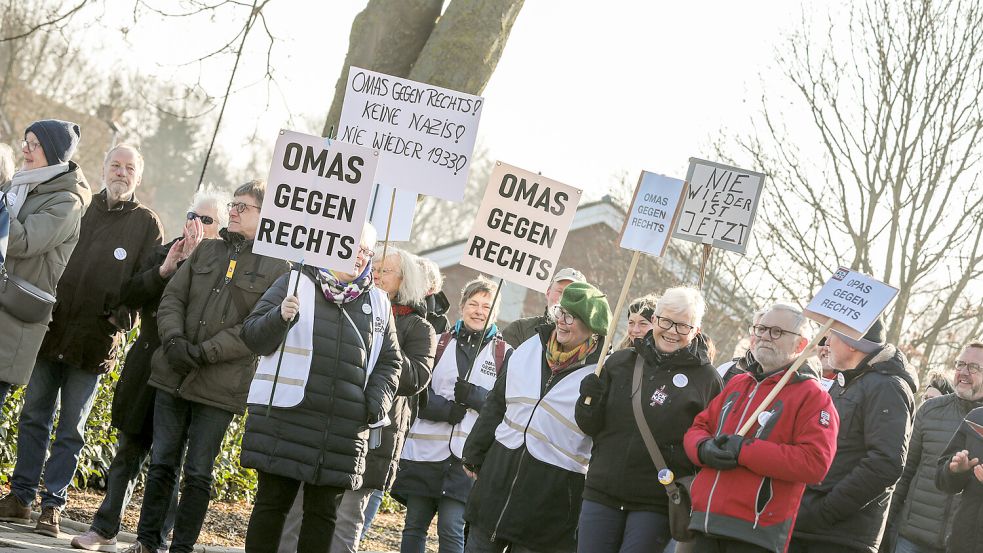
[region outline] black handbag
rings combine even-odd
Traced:
[[[692,503],[688,487],[692,482],[693,476],[670,480],[665,486],[669,500],[668,512],[670,531],[672,538],[679,542],[689,542],[695,538],[695,533],[688,529],[691,519]],[[643,360],[639,354],[636,359],[632,379],[632,407],[636,422],[647,450],[655,466],[659,472],[661,482],[663,474],[671,474],[647,423],[642,411],[641,388]]]
[[[54,305],[56,300],[54,296],[31,283],[15,275],[9,274],[4,266],[0,266],[0,307],[17,319],[28,324],[46,323],[50,320]]]

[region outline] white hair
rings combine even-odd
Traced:
[[[113,153],[119,150],[128,150],[134,154],[137,175],[142,178],[142,175],[145,164],[144,159],[140,151],[133,145],[126,143],[119,143],[107,152],[104,161],[104,168],[108,166]]]
[[[0,143],[0,183],[6,182],[12,179],[13,174],[16,170],[15,162],[12,148],[8,144]]]
[[[374,250],[377,240],[378,232],[371,223],[367,222],[364,224],[360,244],[360,246],[370,250]]]
[[[686,313],[691,315],[693,320],[693,326],[700,327],[706,310],[706,303],[702,294],[698,289],[690,287],[676,287],[666,290],[658,301],[655,308],[655,315],[661,315],[666,309],[676,312]]]
[[[770,311],[784,311],[793,314],[795,317],[791,330],[795,331],[808,341],[811,338],[813,329],[809,320],[805,315],[801,308],[791,303],[781,302],[776,302],[758,316],[758,321],[766,313]]]
[[[423,270],[419,265],[417,256],[406,251],[395,248],[388,248],[385,259],[394,258],[398,259],[398,267],[401,274],[401,283],[395,297],[396,302],[403,305],[415,305],[423,300],[427,292],[427,279]]]
[[[196,211],[200,207],[214,207],[219,228],[227,226],[228,222],[228,209],[225,209],[225,205],[231,200],[228,190],[216,187],[210,184],[205,184],[194,195],[188,207],[188,211]]]
[[[439,267],[436,262],[430,259],[422,257],[418,257],[418,261],[425,273],[428,283],[428,293],[435,293],[439,291],[443,288],[443,276],[440,271]]]

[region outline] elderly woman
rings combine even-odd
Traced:
[[[91,189],[78,165],[71,160],[80,141],[80,129],[77,124],[51,119],[36,121],[27,128],[22,143],[23,164],[10,181],[0,183],[0,189],[10,217],[7,250],[0,263],[7,274],[23,279],[51,295],[55,294],[57,284],[78,241],[81,217],[91,201]],[[37,322],[20,320],[0,306],[0,380],[0,405],[14,385],[28,384],[49,320]]]
[[[684,452],[683,437],[693,420],[722,389],[721,379],[709,359],[701,325],[706,303],[699,291],[691,288],[671,288],[656,303],[653,330],[633,349],[618,351],[608,359],[600,376],[589,374],[581,383],[581,398],[576,407],[576,422],[593,440],[592,456],[583,496],[583,507],[580,513],[578,552],[602,553],[662,551],[670,539],[667,492],[660,482],[660,475],[643,441],[642,432],[651,432],[667,465],[677,480],[695,474],[696,470]],[[640,402],[646,428],[640,428],[633,411],[633,402]],[[586,397],[592,398],[589,406]]]
[[[507,548],[516,552],[570,553],[576,550],[577,527],[585,476],[590,458],[591,440],[574,422],[574,410],[581,381],[594,370],[602,349],[598,339],[608,331],[610,310],[604,295],[588,283],[572,282],[566,288],[552,314],[555,322],[538,326],[536,335],[529,338],[514,351],[485,404],[464,448],[464,466],[479,475],[467,504],[466,518],[470,523],[466,553],[502,552]]]
[[[468,283],[462,290],[460,308],[461,318],[450,331],[441,334],[432,381],[418,418],[413,424],[405,446],[393,495],[407,507],[400,553],[425,553],[427,533],[434,516],[438,516],[437,528],[440,553],[461,553],[464,548],[464,507],[474,483],[461,466],[462,448],[495,381],[511,350],[500,335],[494,322],[498,309],[491,304],[498,286],[486,279],[478,278]]]
[[[620,350],[634,346],[636,340],[642,339],[653,327],[652,319],[658,298],[651,294],[632,300],[628,307],[628,323],[626,336],[621,343],[616,349]]]
[[[278,279],[263,296],[242,326],[242,339],[261,359],[249,392],[249,414],[242,443],[241,465],[258,470],[258,489],[246,536],[246,552],[271,553],[277,551],[286,516],[301,485],[304,489],[303,517],[297,546],[300,553],[326,553],[330,549],[339,499],[346,490],[361,489],[370,427],[382,426],[396,394],[401,361],[391,304],[386,294],[373,285],[371,260],[375,231],[366,225],[352,274],[305,266]]]

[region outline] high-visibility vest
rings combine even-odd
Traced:
[[[461,423],[452,427],[449,423],[418,418],[411,427],[403,447],[401,458],[413,461],[436,462],[445,460],[452,454],[458,458],[462,456],[464,444],[478,417],[478,413],[469,407]],[[459,375],[456,351],[456,339],[452,339],[434,369],[430,386],[436,394],[452,401],[454,397],[454,388]],[[467,381],[490,391],[494,387],[499,367],[496,366],[495,349],[498,338],[489,341],[479,353],[470,376]]]
[[[250,386],[247,404],[269,405],[275,379],[276,387],[272,403],[274,407],[287,408],[296,406],[302,401],[310,374],[313,352],[313,334],[315,314],[316,294],[321,293],[317,286],[307,274],[299,280],[297,294],[301,307],[298,313],[299,320],[289,329],[284,347],[278,377],[276,371],[280,353],[279,348],[270,355],[260,357],[257,369]],[[384,339],[383,335],[391,315],[391,305],[386,294],[376,287],[364,292],[370,295],[372,322],[372,345],[361,344],[369,352],[363,389],[378,359]],[[347,313],[343,310],[344,317],[361,341],[361,333]],[[288,283],[297,282],[296,271],[291,271]]]
[[[586,474],[590,458],[592,439],[583,433],[575,421],[575,407],[578,400],[580,383],[586,375],[592,372],[597,365],[588,365],[575,370],[560,380],[541,397],[543,347],[539,336],[533,336],[512,353],[505,378],[506,410],[503,420],[496,429],[496,440],[504,446],[514,450],[524,445],[529,453],[538,460],[577,473]]]

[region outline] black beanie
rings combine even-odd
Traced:
[[[77,148],[80,138],[80,128],[76,123],[52,119],[36,121],[29,126],[25,132],[25,140],[27,132],[31,132],[35,134],[42,148],[49,165],[54,165],[67,162],[71,159]]]

